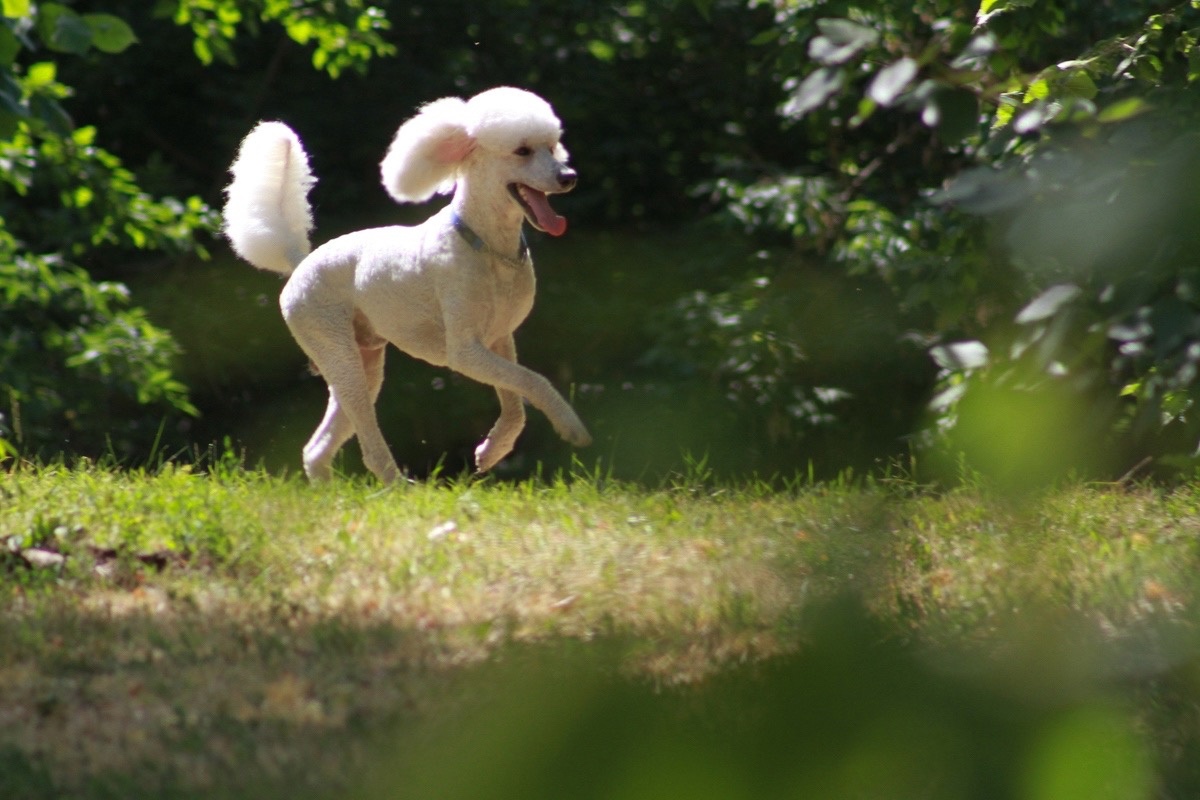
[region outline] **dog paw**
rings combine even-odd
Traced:
[[[512,451],[512,443],[505,446],[498,443],[490,437],[482,442],[474,451],[476,469],[477,473],[484,473],[491,469]]]
[[[570,425],[558,428],[557,431],[561,437],[570,444],[576,447],[584,447],[590,445],[593,441],[591,436],[584,425],[577,418],[572,420]]]
[[[327,461],[310,461],[305,457],[304,464],[304,471],[310,482],[317,483],[322,483],[331,480],[333,476],[332,468]]]
[[[390,456],[385,459],[364,459],[365,464],[381,483],[388,484],[392,484],[406,477],[402,470],[398,467],[395,461]]]

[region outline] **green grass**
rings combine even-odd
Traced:
[[[0,797],[178,797],[411,796],[404,787],[452,784],[470,760],[493,796],[540,796],[525,783],[501,793],[502,764],[526,764],[528,774],[560,775],[533,762],[561,751],[544,733],[561,729],[561,742],[584,742],[570,725],[614,725],[607,775],[648,776],[708,746],[661,753],[647,709],[674,702],[666,716],[722,720],[721,697],[735,697],[747,717],[766,689],[826,687],[785,724],[783,738],[812,734],[833,750],[807,777],[810,796],[855,796],[860,764],[875,764],[886,796],[1043,796],[1002,787],[990,795],[966,777],[907,792],[904,774],[884,769],[894,761],[932,759],[931,751],[889,751],[875,739],[919,712],[928,739],[1010,741],[1015,787],[1044,766],[1047,786],[1096,769],[1069,771],[1072,742],[1107,741],[1123,770],[1109,781],[1181,797],[1200,786],[1195,765],[1200,729],[1200,666],[1194,632],[1200,535],[1200,490],[1073,486],[1017,501],[968,490],[938,495],[901,484],[713,487],[696,478],[649,491],[588,476],[513,484],[456,480],[386,489],[362,480],[318,486],[220,464],[209,475],[171,466],[150,475],[97,468],[21,468],[2,476],[0,495]],[[749,753],[689,797],[764,796],[738,770],[756,759]],[[573,642],[572,655],[517,673],[493,670],[523,658],[514,647],[554,654]],[[430,757],[392,773],[394,737]],[[655,796],[603,785],[591,782],[595,797]],[[602,678],[590,683],[575,651],[591,654]],[[976,764],[979,775],[1005,771],[962,752],[954,763]],[[532,722],[504,704],[506,699],[540,711]],[[584,698],[560,693],[574,685],[604,687]],[[1033,747],[1062,728],[1065,744]],[[484,749],[460,755],[463,736]],[[905,689],[879,689],[907,674]],[[446,718],[464,726],[437,733]],[[910,747],[908,735],[884,739]]]

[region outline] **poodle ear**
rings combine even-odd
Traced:
[[[393,198],[400,202],[422,202],[436,192],[446,193],[452,190],[459,165],[475,147],[475,140],[467,131],[466,102],[458,98],[443,98],[423,106],[418,115],[405,122],[398,130],[381,165],[381,174],[384,187]]]

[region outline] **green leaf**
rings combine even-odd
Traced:
[[[959,88],[937,93],[936,97],[941,111],[941,119],[937,128],[939,137],[944,143],[957,143],[978,132],[979,124],[979,102],[976,96],[969,90]]]
[[[16,35],[8,27],[0,26],[0,67],[10,67],[14,62],[21,48],[20,42]]]
[[[7,141],[12,139],[16,134],[21,120],[25,114],[17,114],[12,112],[0,104],[0,141]]]
[[[0,110],[23,116],[28,113],[21,103],[23,92],[21,87],[9,74],[0,74]]]
[[[80,55],[86,53],[92,42],[91,30],[78,14],[63,5],[55,3],[46,3],[39,6],[37,26],[39,34],[45,44],[50,50]]]
[[[872,81],[867,93],[871,100],[884,107],[889,107],[901,93],[905,91],[918,73],[918,65],[912,58],[904,57],[881,70]]]
[[[125,21],[115,16],[108,14],[85,14],[80,18],[90,31],[92,44],[99,50],[105,53],[113,54],[121,52],[138,41],[133,31]]]
[[[867,121],[877,108],[877,103],[869,97],[863,97],[859,102],[856,114],[850,119],[850,127],[857,128]]]
[[[1061,84],[1062,88],[1067,95],[1091,100],[1096,96],[1098,90],[1090,75],[1085,70],[1079,69],[1071,72]]]
[[[33,116],[42,122],[55,134],[64,137],[70,135],[73,125],[69,116],[58,102],[52,98],[41,94],[34,94],[30,99],[30,109]]]
[[[810,74],[801,84],[782,110],[783,115],[791,119],[798,119],[820,106],[844,85],[844,74],[842,70],[829,67],[825,67]]]
[[[612,62],[616,53],[614,47],[608,42],[598,39],[592,39],[587,44],[587,48],[593,57],[602,62]]]
[[[750,44],[754,46],[761,46],[769,44],[774,44],[780,41],[781,35],[780,31],[776,28],[768,28],[755,36],[750,40]]]

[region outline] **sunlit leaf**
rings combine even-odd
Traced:
[[[1129,119],[1151,110],[1150,104],[1140,97],[1129,97],[1109,105],[1099,112],[1097,120],[1104,123],[1119,122]]]
[[[1082,293],[1082,289],[1074,284],[1061,284],[1049,288],[1043,292],[1021,310],[1015,319],[1018,324],[1028,324],[1046,319],[1056,314],[1063,306],[1072,301]]]
[[[30,0],[3,0],[0,4],[0,9],[5,17],[10,18],[16,18],[25,17],[29,15],[31,11],[31,5]]]
[[[1032,6],[1037,0],[982,0],[976,19],[976,26],[984,26],[994,17],[1014,8],[1027,7]]]
[[[870,28],[845,19],[821,19],[816,22],[821,33],[810,41],[808,50],[810,58],[828,66],[836,65],[844,63],[861,51],[874,45],[878,40],[878,33]]]
[[[57,68],[54,62],[42,61],[29,66],[26,73],[26,82],[30,89],[39,89],[48,86],[56,81],[57,73]]]
[[[810,74],[801,84],[782,109],[783,116],[797,120],[823,104],[844,85],[845,78],[842,69],[825,67]]]
[[[1016,133],[1024,135],[1036,131],[1049,121],[1049,109],[1044,103],[1036,103],[1017,114],[1013,122],[1013,129]]]
[[[985,32],[973,37],[959,55],[951,62],[951,66],[958,69],[979,67],[988,56],[995,52],[998,46],[995,38],[991,33]]]
[[[944,369],[958,371],[982,368],[988,364],[989,349],[980,341],[963,341],[936,346],[930,350],[930,354],[938,365]]]
[[[914,60],[908,57],[904,57],[881,70],[871,82],[867,93],[870,98],[880,105],[886,107],[890,106],[902,92],[906,90],[918,72],[918,65]]]
[[[598,39],[593,39],[588,42],[587,47],[592,56],[598,60],[604,62],[611,62],[615,56],[615,48],[608,42]]]
[[[210,65],[214,59],[212,48],[206,39],[197,36],[193,41],[193,51],[199,61],[205,65]]]

